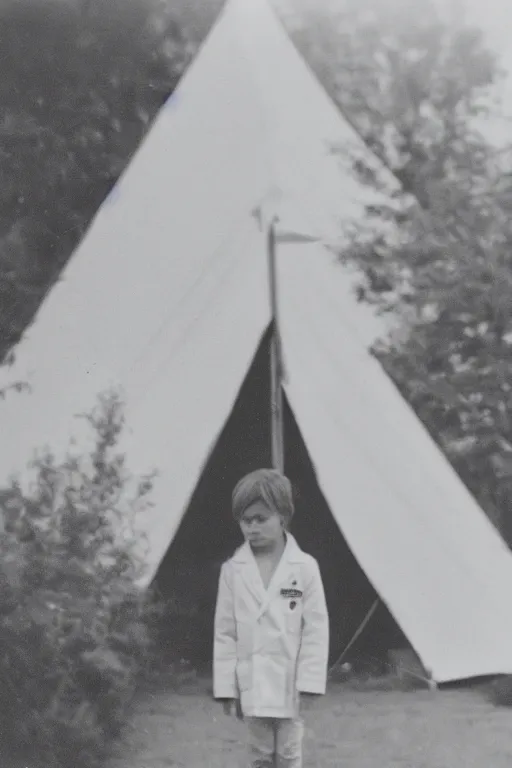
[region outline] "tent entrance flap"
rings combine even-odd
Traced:
[[[171,652],[198,665],[209,665],[212,651],[211,639],[218,573],[221,564],[241,542],[241,535],[231,516],[231,492],[240,476],[271,463],[270,422],[269,416],[270,380],[269,374],[271,332],[269,328],[259,348],[229,417],[197,485],[175,537],[160,565],[154,582],[160,593],[172,602],[167,613],[162,642]],[[377,595],[347,544],[319,488],[314,470],[301,434],[284,395],[283,397],[283,420],[287,438],[285,451],[286,471],[296,489],[296,513],[292,529],[300,544],[319,560],[326,589],[327,600],[331,616],[331,662],[335,661],[350,640]],[[406,646],[406,640],[385,606],[381,604],[370,625],[351,650],[350,659],[365,659],[364,664],[384,665],[388,649]]]

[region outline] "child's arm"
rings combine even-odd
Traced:
[[[229,564],[224,564],[221,569],[214,622],[214,653],[213,676],[214,698],[224,700],[233,700],[238,698],[236,675],[236,628],[232,587],[229,576]]]
[[[308,581],[304,588],[303,603],[303,625],[301,645],[298,659],[297,682],[297,688],[300,693],[321,695],[325,693],[326,689],[329,646],[329,620],[324,590],[320,572],[317,562],[313,560]]]

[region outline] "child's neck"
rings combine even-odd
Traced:
[[[253,553],[256,558],[262,558],[275,560],[279,559],[284,551],[286,544],[286,533],[282,533],[284,535],[274,542],[265,547],[256,549],[252,549]]]
[[[286,543],[286,538],[284,534],[282,538],[267,547],[261,549],[253,550],[254,557],[259,571],[264,588],[268,589],[272,579],[280,561],[284,551]]]

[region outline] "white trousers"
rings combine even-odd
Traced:
[[[302,720],[298,718],[290,719],[268,718],[245,718],[249,731],[249,739],[250,759],[249,768],[302,768],[303,764],[302,755],[302,748],[304,728]]]

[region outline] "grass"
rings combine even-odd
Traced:
[[[512,710],[495,708],[479,691],[439,691],[355,690],[335,684],[314,711],[306,717],[305,767],[317,768],[483,768],[486,764],[496,768],[509,768],[512,764]],[[157,695],[143,702],[133,724],[131,736],[124,746],[124,752],[110,768],[236,768],[245,765],[244,725],[225,717],[207,693],[208,683],[199,683],[179,693]]]

